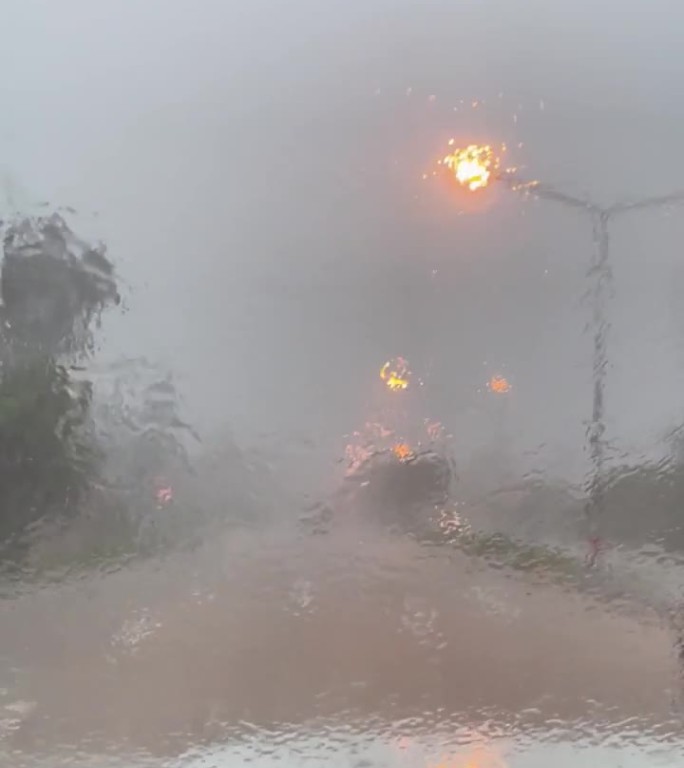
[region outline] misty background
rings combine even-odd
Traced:
[[[682,4],[673,0],[548,2],[544,0],[289,2],[210,0],[6,0],[0,4],[0,219],[58,211],[80,239],[104,242],[122,304],[105,312],[95,355],[65,377],[93,383],[92,433],[102,438],[114,494],[93,481],[78,510],[86,551],[68,525],[28,526],[36,536],[0,601],[0,761],[37,766],[38,753],[72,755],[145,753],[188,765],[235,739],[265,753],[322,731],[323,752],[343,737],[396,744],[415,734],[416,764],[427,764],[418,740],[426,736],[451,748],[509,738],[544,748],[544,742],[626,744],[637,755],[650,736],[674,743],[681,733],[682,660],[681,555],[682,441],[671,465],[656,461],[677,451],[668,437],[684,423],[683,211],[675,206],[612,219],[606,416],[609,468],[620,466],[600,531],[610,550],[594,569],[579,522],[589,463],[585,447],[592,392],[592,336],[588,270],[594,245],[590,217],[496,184],[474,199],[455,189],[438,164],[450,142],[506,144],[503,165],[516,165],[519,174],[604,205],[684,190]],[[386,486],[369,500],[363,473],[344,486],[345,451],[372,423],[403,423],[409,441],[439,421],[456,462],[434,452],[425,463],[388,463]],[[414,373],[400,409],[377,375],[385,360],[406,357]],[[390,520],[409,492],[416,489],[418,516],[397,534]],[[459,494],[472,477],[510,493]],[[512,390],[498,397],[486,383],[504,375]],[[56,532],[63,533],[65,560],[50,560]],[[130,511],[133,522],[116,550],[117,527]],[[424,520],[441,510],[439,540]],[[146,443],[146,429],[169,440]]]
[[[684,110],[677,94],[684,67],[677,33],[684,11],[677,2],[551,4],[543,2],[373,2],[364,4],[187,2],[99,3],[4,2],[0,142],[7,207],[39,203],[75,208],[80,228],[104,239],[128,287],[126,313],[107,319],[101,355],[148,355],[174,371],[189,415],[202,434],[227,424],[245,441],[274,438],[307,451],[312,442],[340,452],[347,434],[365,419],[379,366],[391,355],[405,355],[427,384],[427,411],[454,433],[457,453],[464,458],[491,439],[491,400],[481,394],[490,375],[503,371],[514,385],[508,418],[527,465],[576,479],[584,469],[582,447],[590,394],[590,338],[583,333],[590,311],[582,301],[591,246],[590,224],[569,211],[497,189],[482,211],[463,216],[448,184],[422,176],[433,171],[450,138],[505,143],[525,174],[604,203],[678,190],[684,162],[677,150]],[[617,220],[611,230],[615,296],[609,307],[608,436],[621,451],[650,454],[661,435],[682,418],[680,216],[659,210]]]

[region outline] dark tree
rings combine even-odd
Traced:
[[[0,543],[10,543],[30,526],[45,517],[72,513],[97,470],[98,452],[89,424],[92,388],[89,382],[77,377],[74,366],[93,349],[93,327],[105,306],[119,302],[113,268],[102,247],[92,247],[77,238],[59,214],[43,217],[28,217],[12,223],[5,229],[0,285],[0,520]]]

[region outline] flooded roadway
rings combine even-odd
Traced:
[[[684,737],[680,715],[681,673],[673,648],[673,629],[648,609],[626,611],[537,578],[494,569],[476,558],[352,525],[325,536],[301,537],[283,531],[235,534],[195,552],[24,595],[0,605],[0,646],[3,650],[4,751],[22,766],[41,754],[62,755],[65,762],[79,754],[147,755],[168,759],[191,749],[216,749],[219,744],[248,743],[266,755],[274,732],[293,739],[309,731],[317,738],[336,729],[386,739],[421,739],[442,731],[465,727],[503,737],[568,738],[606,744],[626,731],[668,743]]]

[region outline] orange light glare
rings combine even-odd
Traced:
[[[487,145],[473,145],[462,148],[458,148],[444,158],[442,162],[452,171],[458,183],[472,192],[486,187],[489,183],[492,175],[498,168],[499,162],[491,146]]]
[[[409,445],[405,443],[398,443],[393,446],[392,451],[396,458],[402,461],[405,461],[413,457],[413,453]]]
[[[408,388],[410,372],[408,368],[408,362],[399,356],[398,358],[386,362],[382,367],[380,371],[380,377],[385,383],[388,388],[393,391],[400,391]]]
[[[497,394],[505,394],[511,391],[511,386],[507,379],[500,375],[495,375],[489,380],[488,385],[489,390]]]

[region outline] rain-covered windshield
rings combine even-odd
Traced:
[[[0,139],[0,767],[403,766],[426,768],[675,767],[684,756],[684,353],[684,259],[684,158],[680,157],[683,6],[670,0],[625,3],[373,0],[366,2],[4,0]]]

